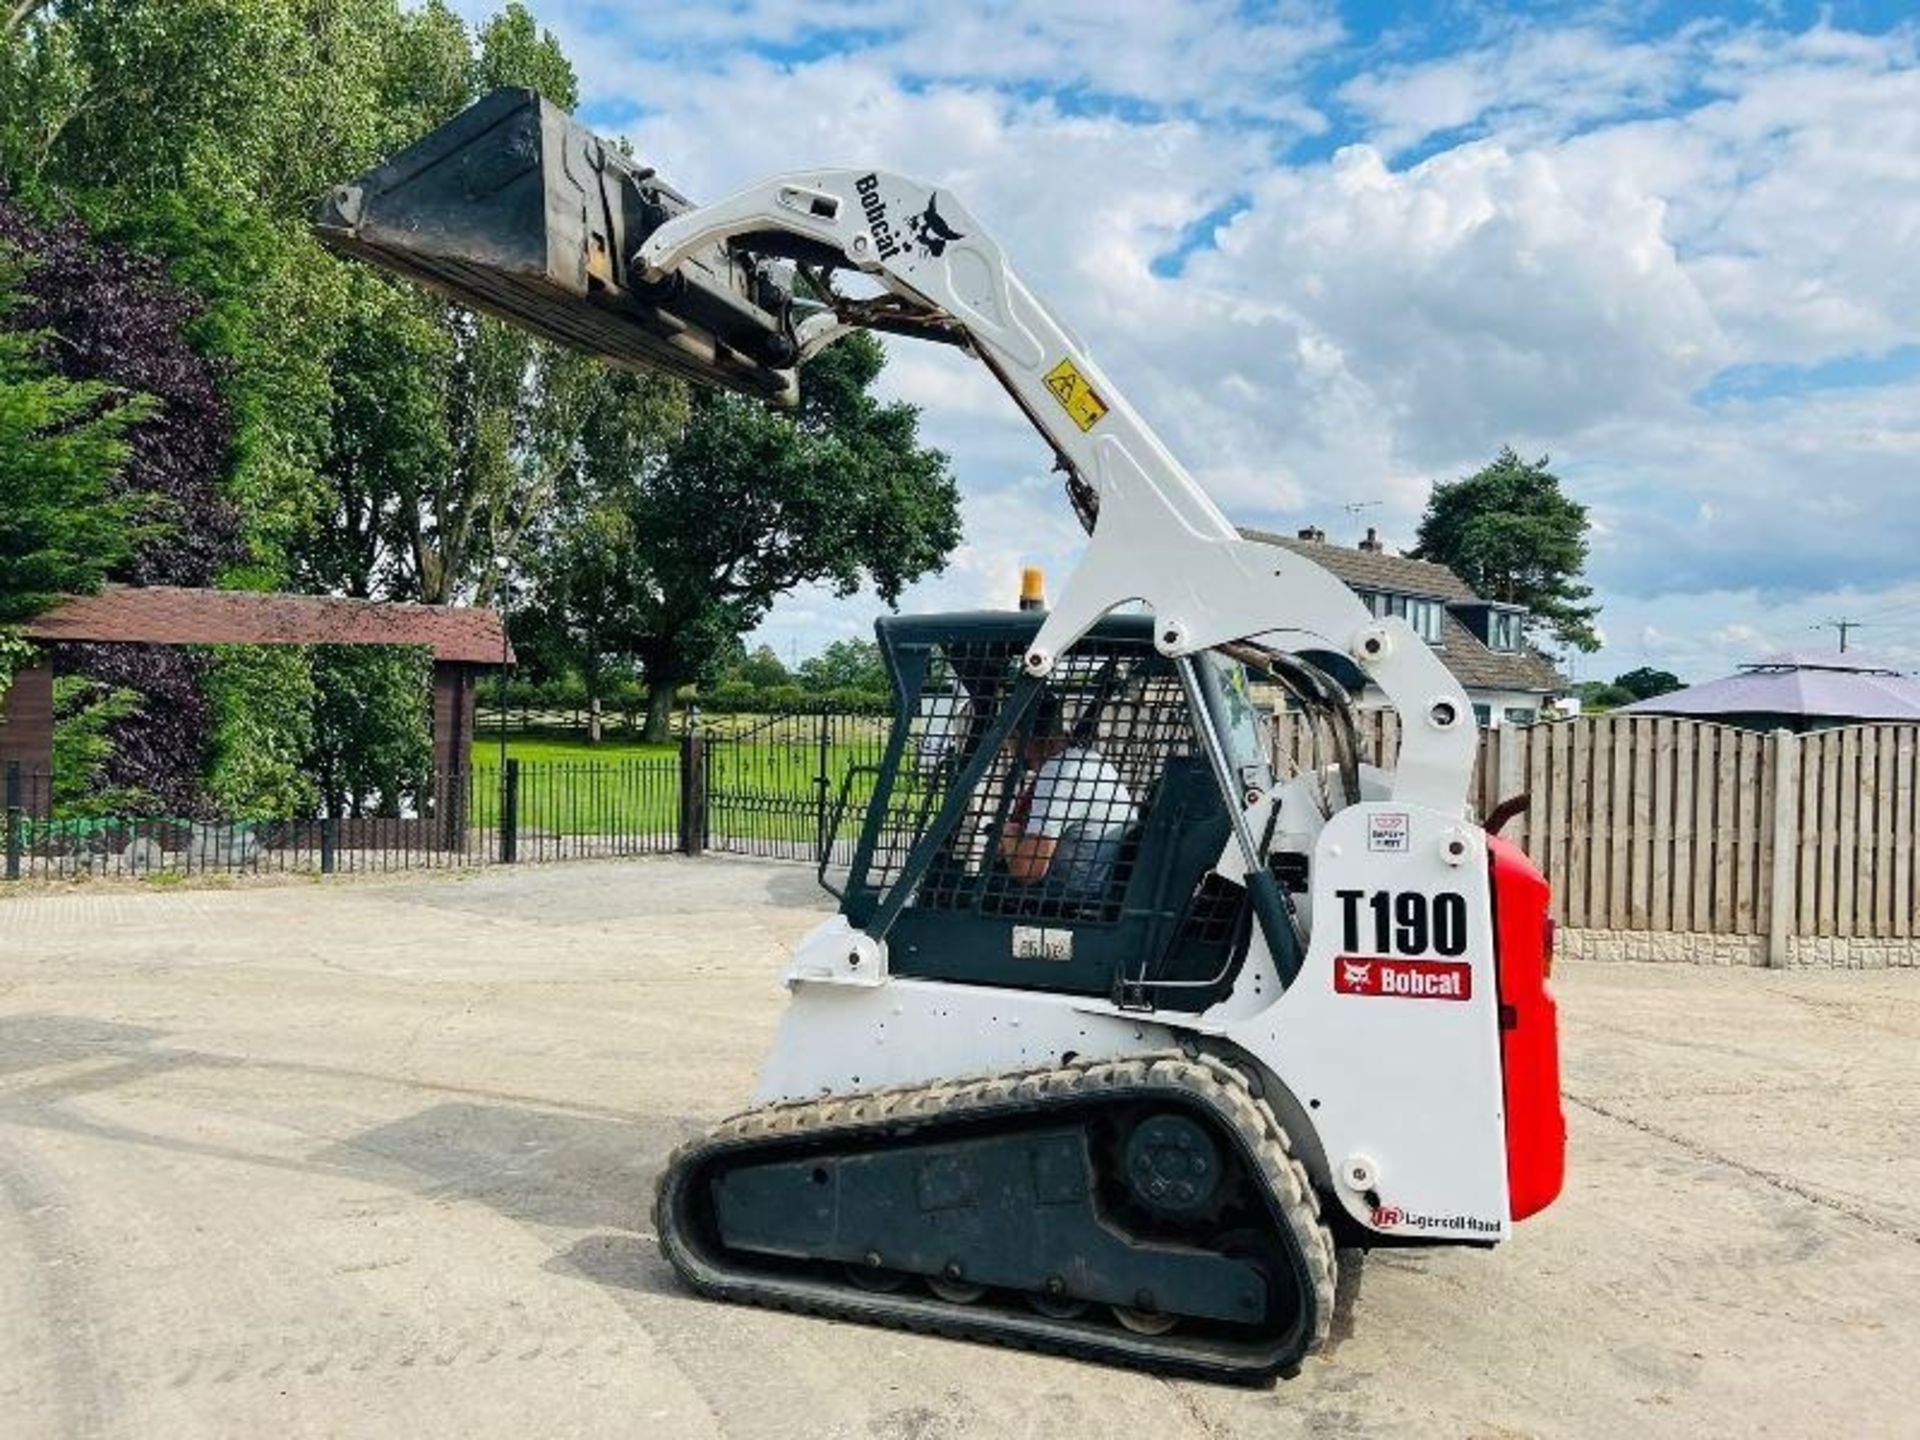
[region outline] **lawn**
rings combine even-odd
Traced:
[[[740,739],[719,738],[707,746],[709,831],[713,837],[772,837],[812,844],[824,805],[833,806],[850,769],[877,762],[884,744],[886,721],[836,717],[823,742],[812,717],[800,717],[801,725],[739,725]],[[680,821],[680,744],[650,745],[621,737],[593,745],[574,735],[509,731],[506,754],[519,762],[518,826],[523,834],[588,835],[647,835],[673,832]],[[496,825],[500,804],[498,738],[490,736],[475,740],[470,755],[475,770],[473,819],[481,826]],[[870,789],[870,776],[861,775],[849,788],[849,803],[856,816]]]
[[[660,744],[649,744],[625,737],[612,738],[595,745],[578,736],[509,730],[507,740],[508,757],[521,761],[523,766],[535,763],[617,764],[639,760],[677,760],[680,747],[677,741]],[[477,735],[471,746],[471,762],[476,768],[493,769],[499,764],[499,736],[494,732]]]

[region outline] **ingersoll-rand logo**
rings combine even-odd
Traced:
[[[1465,962],[1421,960],[1376,956],[1340,955],[1335,959],[1335,988],[1340,994],[1462,1001],[1471,999],[1471,967]]]

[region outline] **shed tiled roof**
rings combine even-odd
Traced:
[[[494,610],[329,597],[165,587],[109,586],[99,594],[70,599],[36,617],[25,628],[29,638],[46,641],[171,644],[378,644],[430,646],[437,661],[499,665],[505,636],[500,616]]]
[[[1247,538],[1279,546],[1309,558],[1356,590],[1379,591],[1440,600],[1446,605],[1472,605],[1480,599],[1449,567],[1426,561],[1252,529],[1241,530]],[[1562,692],[1569,687],[1546,656],[1531,647],[1512,653],[1491,650],[1473,634],[1451,609],[1444,609],[1440,644],[1435,651],[1452,674],[1468,689],[1505,690],[1542,694]]]

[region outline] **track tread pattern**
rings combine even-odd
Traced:
[[[763,1105],[735,1115],[675,1151],[660,1178],[653,1213],[661,1246],[683,1279],[702,1294],[776,1309],[991,1343],[1202,1378],[1258,1382],[1271,1378],[1271,1370],[1250,1371],[1227,1360],[1155,1345],[1150,1337],[1093,1335],[1079,1327],[1023,1317],[1020,1327],[994,1325],[994,1313],[936,1302],[909,1304],[823,1281],[758,1283],[749,1275],[717,1276],[680,1233],[675,1199],[685,1174],[714,1152],[754,1142],[865,1133],[877,1128],[968,1118],[1044,1100],[1096,1098],[1103,1090],[1165,1088],[1192,1094],[1238,1132],[1302,1254],[1314,1300],[1314,1326],[1301,1354],[1320,1349],[1330,1332],[1338,1265],[1331,1230],[1322,1222],[1320,1200],[1280,1123],[1238,1069],[1210,1055],[1168,1051],[1112,1060],[1081,1061],[1057,1067]],[[1296,1372],[1299,1356],[1278,1367],[1283,1376]]]

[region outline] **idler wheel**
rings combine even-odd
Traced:
[[[1139,1122],[1127,1137],[1123,1154],[1124,1175],[1131,1195],[1151,1211],[1166,1216],[1187,1216],[1203,1210],[1214,1197],[1222,1178],[1223,1164],[1219,1148],[1204,1126],[1183,1113],[1162,1111]]]

